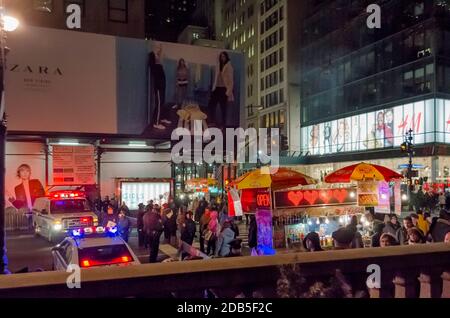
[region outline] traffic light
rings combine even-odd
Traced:
[[[404,143],[402,143],[400,147],[401,147],[401,151],[404,153],[407,153],[408,151],[408,145],[405,141]]]

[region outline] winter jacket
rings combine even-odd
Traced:
[[[256,220],[250,222],[248,233],[248,244],[250,248],[256,248],[258,243],[257,240],[257,225]]]
[[[216,247],[215,255],[217,256],[226,257],[230,255],[231,249],[230,243],[235,239],[235,235],[234,231],[230,228],[225,228],[219,235]]]
[[[450,220],[449,220],[443,218],[439,218],[431,231],[431,235],[434,243],[441,243],[445,241],[445,237],[448,232],[450,232]]]
[[[155,234],[152,232],[163,232],[164,228],[161,218],[160,214],[152,211],[151,212],[147,212],[144,216],[144,232],[148,234],[148,235],[153,234]]]
[[[422,231],[423,234],[426,235],[428,234],[430,227],[429,223],[425,220],[423,215],[421,214],[419,214],[419,220],[418,218],[417,228]]]
[[[164,225],[164,229],[165,237],[168,238],[171,236],[176,236],[177,226],[176,220],[177,222],[177,217],[175,213],[171,212],[167,214],[163,223]]]
[[[185,242],[190,245],[192,245],[195,237],[196,229],[196,225],[194,221],[190,219],[186,219],[183,227],[181,231],[181,240]]]
[[[216,238],[217,237],[218,237],[220,233],[220,225],[218,221],[218,213],[214,211],[215,212],[211,212],[211,218],[208,224],[208,230],[210,230]],[[234,232],[232,230],[233,234],[234,236]]]
[[[139,210],[137,217],[137,227],[140,231],[141,230],[144,228],[144,216],[146,212],[143,210]]]
[[[123,218],[118,220],[118,231],[120,235],[124,238],[128,238],[131,225],[130,220],[126,216]]]
[[[388,233],[392,235],[396,238],[397,242],[401,243],[403,239],[402,238],[402,227],[399,225],[395,225],[391,222],[389,221],[385,226],[383,230],[383,233]]]

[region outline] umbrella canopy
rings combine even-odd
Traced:
[[[270,188],[273,190],[283,189],[300,185],[305,185],[316,184],[317,182],[312,178],[296,171],[285,168],[279,168],[266,171],[261,169],[257,169],[247,173],[235,180],[233,183],[239,190],[248,189],[257,189]],[[268,172],[267,174],[261,171]]]
[[[325,182],[330,183],[349,183],[352,181],[363,181],[369,179],[369,180],[384,181],[389,181],[393,179],[399,179],[403,178],[403,176],[392,170],[382,166],[364,163],[358,164],[346,167],[332,173],[325,177]]]

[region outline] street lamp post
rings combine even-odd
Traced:
[[[414,139],[413,133],[415,132],[411,129],[406,133],[405,137],[405,141],[401,146],[401,148],[402,152],[406,152],[408,154],[409,160],[407,173],[408,185],[407,189],[408,197],[411,204],[411,195],[413,188],[413,165],[414,147],[413,143]]]
[[[1,48],[0,57],[0,103],[1,107],[0,114],[0,275],[9,273],[7,266],[8,264],[6,252],[5,235],[5,195],[4,197],[5,189],[5,157],[6,135],[7,129],[6,124],[5,101],[5,83],[4,78],[6,74],[6,56],[9,50],[5,44],[6,36],[6,32],[10,32],[15,30],[18,27],[19,23],[17,19],[4,15],[3,1],[0,1],[0,44]]]

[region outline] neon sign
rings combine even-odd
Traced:
[[[356,189],[349,188],[347,189],[333,189],[311,190],[285,191],[275,192],[275,206],[278,208],[296,208],[320,206],[331,206],[353,204],[357,204]]]

